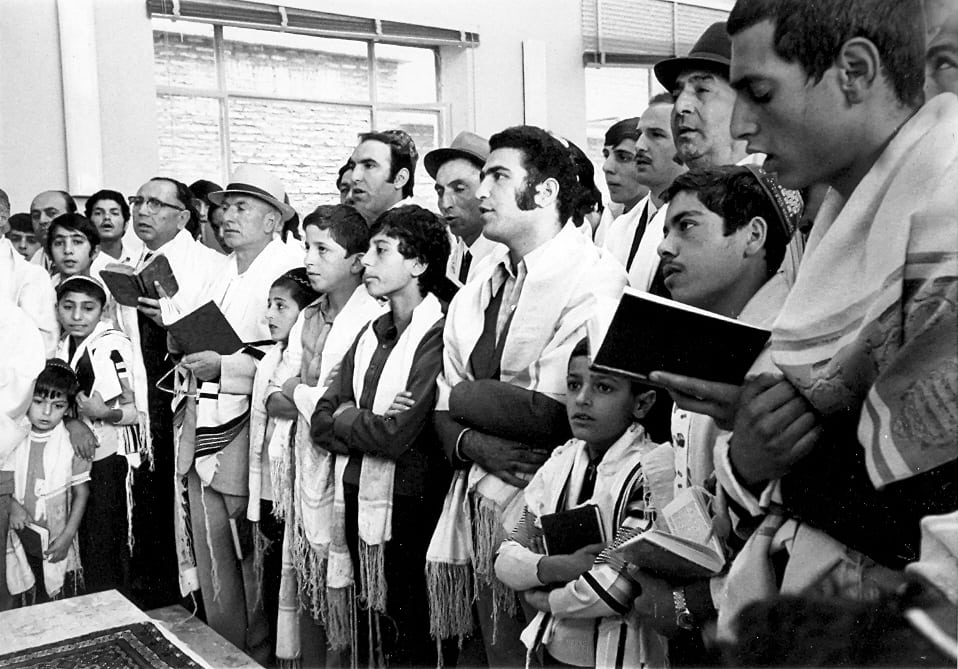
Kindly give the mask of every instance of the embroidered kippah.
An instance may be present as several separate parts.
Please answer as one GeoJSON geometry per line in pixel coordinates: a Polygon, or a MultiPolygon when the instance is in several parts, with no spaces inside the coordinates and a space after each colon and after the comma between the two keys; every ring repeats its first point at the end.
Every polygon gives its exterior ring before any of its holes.
{"type": "Polygon", "coordinates": [[[774,205],[779,217],[779,221],[786,234],[786,239],[792,235],[796,229],[804,207],[804,202],[799,191],[785,188],[780,185],[775,174],[767,172],[762,167],[754,165],[743,166],[751,172],[774,205]]]}
{"type": "Polygon", "coordinates": [[[305,268],[296,268],[285,273],[280,278],[291,280],[300,285],[304,288],[309,290],[313,290],[308,279],[308,275],[305,268]]]}

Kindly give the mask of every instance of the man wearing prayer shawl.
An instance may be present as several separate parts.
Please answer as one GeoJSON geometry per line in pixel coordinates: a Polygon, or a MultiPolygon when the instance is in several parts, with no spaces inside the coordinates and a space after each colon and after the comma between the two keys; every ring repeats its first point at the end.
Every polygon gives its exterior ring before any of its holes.
{"type": "Polygon", "coordinates": [[[242,541],[248,497],[250,400],[257,363],[264,355],[262,347],[272,345],[266,317],[267,296],[274,280],[290,269],[302,266],[302,256],[278,239],[282,224],[294,216],[294,210],[284,202],[285,191],[279,179],[259,167],[239,166],[225,190],[209,194],[210,200],[224,209],[223,236],[232,252],[206,287],[206,294],[220,309],[246,346],[236,353],[226,356],[208,350],[185,355],[179,363],[178,388],[186,401],[176,417],[176,455],[178,475],[187,475],[193,545],[208,624],[225,638],[265,665],[270,654],[267,624],[256,588],[252,549],[242,541]]]}
{"type": "Polygon", "coordinates": [[[520,125],[493,136],[479,191],[484,236],[505,246],[489,256],[483,270],[462,287],[450,305],[444,332],[443,372],[438,379],[436,426],[445,449],[457,471],[427,555],[432,635],[438,639],[467,635],[472,627],[472,579],[475,574],[478,593],[477,607],[488,666],[523,666],[525,653],[518,637],[524,624],[513,593],[494,577],[493,563],[496,550],[517,521],[524,505],[520,490],[548,456],[548,450],[570,437],[563,407],[567,361],[574,344],[585,335],[585,324],[594,313],[597,296],[618,300],[626,282],[624,268],[564,221],[569,219],[575,197],[575,176],[567,148],[541,128],[520,125]]]}
{"type": "MultiPolygon", "coordinates": [[[[733,135],[748,142],[748,151],[767,153],[766,168],[776,171],[783,186],[797,188],[823,182],[831,187],[816,217],[799,274],[772,331],[771,351],[779,373],[755,376],[741,389],[732,439],[714,455],[720,483],[740,509],[762,521],[732,566],[719,621],[720,632],[728,632],[735,613],[749,601],[767,596],[779,582],[782,592],[837,593],[866,599],[900,584],[903,565],[918,558],[921,517],[958,509],[958,346],[956,308],[958,301],[958,99],[947,93],[922,103],[923,43],[918,0],[853,0],[812,5],[796,0],[778,2],[738,2],[728,21],[733,44],[731,82],[739,92],[732,120],[733,135]],[[788,556],[784,572],[776,575],[773,564],[788,556]]],[[[701,395],[721,396],[713,387],[701,395]]]]}
{"type": "Polygon", "coordinates": [[[170,605],[198,588],[195,573],[184,571],[181,579],[177,563],[192,563],[192,558],[177,552],[174,508],[181,505],[174,498],[173,411],[169,375],[172,369],[165,325],[200,305],[203,288],[222,262],[220,255],[197,243],[187,229],[195,215],[190,192],[184,184],[167,177],[154,177],[145,183],[129,198],[134,233],[144,244],[133,266],[138,270],[158,255],[166,257],[179,286],[177,294],[162,301],[143,297],[138,307],[117,306],[117,324],[132,342],[134,392],[140,404],[149,408],[141,413],[141,430],[147,437],[148,462],[134,471],[132,517],[134,543],[131,559],[131,589],[135,604],[145,609],[170,605]]]}

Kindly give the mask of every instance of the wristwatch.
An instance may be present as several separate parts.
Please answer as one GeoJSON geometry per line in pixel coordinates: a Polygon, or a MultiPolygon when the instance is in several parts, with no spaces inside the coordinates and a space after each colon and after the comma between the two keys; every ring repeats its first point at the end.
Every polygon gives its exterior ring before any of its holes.
{"type": "Polygon", "coordinates": [[[676,624],[680,629],[691,630],[695,628],[693,617],[687,605],[684,588],[678,588],[673,590],[673,601],[675,609],[676,620],[676,624]]]}

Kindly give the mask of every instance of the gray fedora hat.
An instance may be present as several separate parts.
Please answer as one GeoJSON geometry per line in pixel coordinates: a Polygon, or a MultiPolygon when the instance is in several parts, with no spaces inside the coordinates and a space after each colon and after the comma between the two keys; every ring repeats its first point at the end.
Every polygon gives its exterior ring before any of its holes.
{"type": "Polygon", "coordinates": [[[240,165],[234,171],[225,189],[213,192],[208,195],[210,201],[217,205],[221,205],[226,195],[233,193],[239,193],[253,196],[268,203],[281,212],[283,222],[288,221],[296,214],[295,210],[285,202],[286,194],[282,182],[273,174],[261,167],[254,165],[240,165]]]}
{"type": "Polygon", "coordinates": [[[702,69],[721,73],[727,79],[729,75],[731,52],[731,42],[725,22],[718,22],[711,25],[699,38],[693,46],[687,56],[672,58],[660,61],[654,65],[654,72],[659,82],[670,92],[674,90],[677,78],[684,71],[695,69],[702,69]]]}
{"type": "Polygon", "coordinates": [[[490,152],[488,140],[471,132],[465,131],[458,134],[449,147],[436,149],[426,154],[424,158],[424,167],[433,180],[442,164],[454,158],[464,158],[476,164],[481,168],[484,164],[490,152]]]}

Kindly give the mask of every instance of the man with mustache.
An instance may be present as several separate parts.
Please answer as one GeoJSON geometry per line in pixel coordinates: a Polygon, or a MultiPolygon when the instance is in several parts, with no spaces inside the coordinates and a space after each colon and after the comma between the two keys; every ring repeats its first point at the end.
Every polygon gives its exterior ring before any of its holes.
{"type": "Polygon", "coordinates": [[[418,153],[414,141],[406,132],[397,129],[363,134],[349,161],[353,164],[352,177],[351,204],[359,211],[370,225],[386,210],[404,204],[413,194],[418,153]]]}

